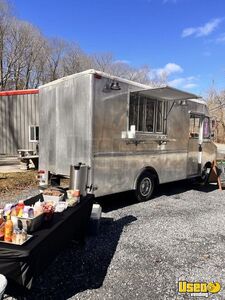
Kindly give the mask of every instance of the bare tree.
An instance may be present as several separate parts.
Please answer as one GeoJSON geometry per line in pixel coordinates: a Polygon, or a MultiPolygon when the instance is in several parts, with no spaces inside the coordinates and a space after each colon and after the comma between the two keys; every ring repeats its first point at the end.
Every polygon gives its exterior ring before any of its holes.
{"type": "Polygon", "coordinates": [[[100,54],[95,54],[91,56],[91,57],[93,64],[93,68],[94,68],[100,71],[108,73],[111,73],[111,67],[114,61],[114,57],[112,53],[98,53],[100,54]]]}
{"type": "Polygon", "coordinates": [[[215,121],[216,122],[215,135],[215,140],[220,143],[224,143],[225,141],[225,90],[222,91],[218,91],[215,87],[212,87],[208,90],[207,95],[207,103],[209,107],[209,111],[211,116],[215,121]]]}
{"type": "MultiPolygon", "coordinates": [[[[36,28],[33,27],[28,24],[26,24],[25,28],[24,28],[27,33],[27,37],[26,46],[24,53],[24,61],[26,62],[24,72],[24,88],[34,87],[34,83],[37,79],[37,75],[35,71],[35,67],[39,65],[42,60],[43,63],[43,58],[47,59],[47,58],[44,53],[46,48],[46,44],[44,39],[36,28]]],[[[41,70],[44,71],[44,69],[41,70]]]]}
{"type": "Polygon", "coordinates": [[[134,67],[129,64],[125,62],[116,60],[113,55],[112,53],[104,53],[100,54],[96,54],[91,57],[93,62],[93,68],[104,72],[130,80],[138,82],[155,87],[158,87],[166,84],[167,80],[167,76],[157,76],[151,77],[151,71],[149,67],[150,66],[145,65],[141,67],[134,67]]]}
{"type": "Polygon", "coordinates": [[[68,44],[67,50],[64,56],[63,60],[63,64],[64,76],[69,75],[86,70],[92,67],[93,63],[90,57],[81,50],[80,46],[74,43],[69,43],[71,44],[68,44]]]}
{"type": "Polygon", "coordinates": [[[52,81],[57,79],[63,76],[63,69],[62,62],[68,47],[67,43],[63,39],[53,38],[48,41],[48,52],[49,54],[47,58],[47,67],[48,81],[52,81]]]}
{"type": "Polygon", "coordinates": [[[49,79],[47,72],[48,60],[49,55],[48,48],[48,41],[42,38],[39,41],[41,46],[39,50],[39,54],[36,59],[34,64],[33,69],[31,73],[30,84],[31,87],[36,88],[42,84],[46,83],[50,80],[49,79]]]}
{"type": "Polygon", "coordinates": [[[136,81],[142,83],[151,85],[151,81],[149,76],[150,72],[150,71],[149,67],[145,65],[145,66],[138,68],[133,67],[129,64],[125,62],[121,61],[115,59],[112,53],[104,53],[100,54],[96,54],[91,57],[93,62],[93,68],[97,69],[97,70],[105,72],[115,76],[117,76],[130,80],[136,81]]]}
{"type": "Polygon", "coordinates": [[[7,64],[6,59],[7,61],[7,46],[6,46],[9,33],[11,14],[11,9],[7,1],[4,0],[0,0],[0,89],[4,91],[6,79],[7,78],[9,73],[5,74],[5,65],[7,64]]]}
{"type": "Polygon", "coordinates": [[[12,19],[10,28],[8,36],[8,40],[6,44],[7,48],[7,52],[5,54],[6,59],[5,64],[5,74],[4,87],[18,89],[22,89],[26,88],[33,87],[33,81],[37,79],[34,78],[35,67],[38,60],[43,56],[45,43],[44,39],[38,30],[30,24],[26,22],[12,19]]]}
{"type": "Polygon", "coordinates": [[[136,67],[132,66],[128,63],[116,60],[112,53],[98,53],[91,55],[86,53],[75,43],[71,43],[62,39],[56,38],[48,39],[43,36],[40,31],[31,24],[17,19],[13,16],[12,11],[6,0],[0,0],[0,89],[25,89],[39,86],[40,85],[57,79],[61,77],[83,71],[87,69],[93,68],[110,74],[153,86],[160,86],[166,82],[167,78],[151,78],[149,66],[136,67]]]}

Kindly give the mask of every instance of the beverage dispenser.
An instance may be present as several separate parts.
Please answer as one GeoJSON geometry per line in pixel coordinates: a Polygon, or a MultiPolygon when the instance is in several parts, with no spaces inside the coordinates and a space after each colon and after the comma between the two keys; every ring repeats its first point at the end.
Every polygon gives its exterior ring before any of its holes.
{"type": "Polygon", "coordinates": [[[73,190],[77,189],[80,190],[80,195],[82,196],[86,196],[87,192],[88,175],[88,171],[89,167],[87,165],[80,163],[79,164],[70,166],[70,186],[69,188],[73,190]]]}

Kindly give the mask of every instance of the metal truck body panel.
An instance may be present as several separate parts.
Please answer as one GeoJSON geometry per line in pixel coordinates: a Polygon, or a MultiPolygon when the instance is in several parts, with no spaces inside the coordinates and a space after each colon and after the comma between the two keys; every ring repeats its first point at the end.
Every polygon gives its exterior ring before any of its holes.
{"type": "Polygon", "coordinates": [[[92,115],[91,86],[91,76],[87,75],[74,79],[61,81],[56,85],[48,85],[42,89],[40,89],[40,96],[39,100],[40,106],[40,149],[39,153],[40,157],[39,165],[39,169],[44,169],[56,174],[69,175],[69,166],[81,161],[91,166],[92,132],[92,115]]]}
{"type": "Polygon", "coordinates": [[[0,154],[9,155],[18,155],[18,149],[29,149],[36,150],[36,144],[31,142],[29,138],[29,126],[39,126],[38,94],[38,90],[33,89],[35,90],[9,91],[0,92],[0,154]]]}
{"type": "Polygon", "coordinates": [[[40,103],[40,157],[39,168],[49,171],[54,174],[69,175],[70,165],[74,165],[80,162],[87,164],[90,168],[89,185],[96,187],[95,195],[100,196],[134,189],[138,177],[145,168],[150,168],[156,172],[159,183],[164,183],[200,175],[201,169],[207,162],[215,159],[216,149],[209,137],[203,139],[202,135],[205,128],[203,120],[208,116],[207,105],[202,100],[188,100],[193,95],[170,88],[152,89],[148,86],[126,80],[93,70],[89,70],[78,74],[72,75],[42,86],[39,91],[40,103]],[[133,121],[136,116],[131,110],[135,111],[137,100],[139,112],[145,106],[142,114],[138,113],[139,119],[136,125],[135,138],[122,138],[123,133],[129,133],[133,121]],[[199,121],[199,136],[190,135],[190,123],[199,121]],[[146,125],[149,131],[137,130],[146,125]],[[151,110],[151,104],[153,123],[148,115],[151,110]]]}

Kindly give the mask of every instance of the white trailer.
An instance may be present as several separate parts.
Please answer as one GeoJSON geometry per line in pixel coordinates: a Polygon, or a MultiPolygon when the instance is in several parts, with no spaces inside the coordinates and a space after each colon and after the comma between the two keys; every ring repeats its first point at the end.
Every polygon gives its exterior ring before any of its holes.
{"type": "Polygon", "coordinates": [[[196,95],[169,87],[154,88],[110,75],[94,70],[89,70],[84,72],[72,75],[41,86],[39,90],[40,118],[40,152],[39,169],[42,174],[40,184],[46,186],[48,178],[47,174],[54,174],[58,176],[69,176],[70,170],[70,165],[84,164],[89,167],[88,178],[85,183],[96,196],[100,196],[135,189],[138,200],[146,200],[150,198],[156,184],[164,183],[193,177],[204,176],[216,156],[216,148],[210,137],[210,122],[206,103],[196,95]]]}

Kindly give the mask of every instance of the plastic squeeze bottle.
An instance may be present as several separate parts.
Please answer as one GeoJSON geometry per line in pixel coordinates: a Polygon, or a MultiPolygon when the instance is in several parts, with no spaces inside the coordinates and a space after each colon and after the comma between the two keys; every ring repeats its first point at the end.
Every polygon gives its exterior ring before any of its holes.
{"type": "Polygon", "coordinates": [[[5,225],[5,221],[3,217],[3,209],[0,209],[0,240],[3,240],[4,239],[5,225]]]}
{"type": "Polygon", "coordinates": [[[16,207],[16,215],[20,217],[24,216],[23,215],[23,209],[25,205],[24,206],[24,201],[23,200],[19,200],[19,201],[16,207]]]}
{"type": "Polygon", "coordinates": [[[12,242],[13,228],[13,222],[12,222],[10,214],[7,215],[7,220],[5,224],[5,228],[4,241],[8,242],[12,242]]]}
{"type": "Polygon", "coordinates": [[[0,208],[0,225],[4,222],[3,213],[4,213],[2,208],[1,210],[0,208]]]}

